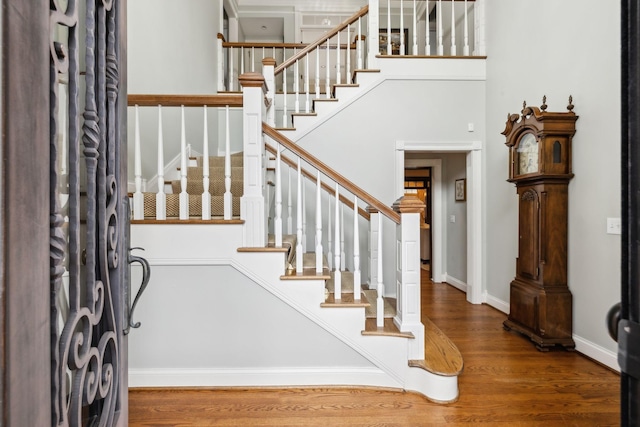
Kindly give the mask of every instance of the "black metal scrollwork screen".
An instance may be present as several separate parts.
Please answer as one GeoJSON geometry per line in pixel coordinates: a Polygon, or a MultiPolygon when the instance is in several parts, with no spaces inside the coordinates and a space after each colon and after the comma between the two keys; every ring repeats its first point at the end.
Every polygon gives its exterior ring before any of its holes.
{"type": "Polygon", "coordinates": [[[51,194],[50,205],[51,252],[52,426],[112,426],[126,421],[120,420],[122,405],[126,405],[126,392],[121,383],[123,364],[122,320],[123,316],[122,291],[126,261],[120,260],[123,245],[121,217],[124,212],[120,181],[120,109],[124,100],[118,99],[120,54],[119,50],[118,0],[50,0],[51,50],[50,99],[51,115],[50,148],[51,194]]]}

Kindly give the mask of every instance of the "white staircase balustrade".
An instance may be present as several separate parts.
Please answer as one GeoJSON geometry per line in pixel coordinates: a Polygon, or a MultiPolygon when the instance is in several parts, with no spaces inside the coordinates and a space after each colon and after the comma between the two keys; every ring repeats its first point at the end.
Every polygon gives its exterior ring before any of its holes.
{"type": "Polygon", "coordinates": [[[332,198],[331,195],[328,199],[328,206],[327,213],[328,211],[327,220],[328,223],[327,228],[327,250],[328,248],[327,256],[328,266],[329,270],[333,271],[333,255],[332,250],[333,246],[332,245],[333,241],[332,234],[332,217],[331,202],[332,198]]]}
{"type": "Polygon", "coordinates": [[[341,46],[340,39],[340,32],[338,32],[337,35],[337,39],[336,58],[336,83],[339,84],[341,83],[341,60],[340,62],[341,53],[340,44],[341,46]]]}
{"type": "Polygon", "coordinates": [[[361,284],[360,257],[359,223],[358,200],[357,196],[354,196],[353,220],[353,265],[354,263],[353,272],[354,296],[354,301],[360,301],[361,297],[361,284]]]}
{"type": "Polygon", "coordinates": [[[455,21],[456,15],[455,6],[456,2],[455,1],[451,1],[451,25],[450,29],[451,39],[451,48],[450,55],[452,56],[456,56],[457,52],[456,39],[456,34],[455,27],[456,29],[455,21]]]}
{"type": "Polygon", "coordinates": [[[404,4],[403,0],[400,0],[400,47],[399,52],[400,50],[400,55],[404,55],[405,53],[405,43],[406,43],[404,31],[404,4]]]}
{"type": "Polygon", "coordinates": [[[316,58],[315,62],[316,66],[315,75],[315,83],[314,87],[315,99],[318,99],[320,96],[320,50],[316,48],[316,58]]]}
{"type": "Polygon", "coordinates": [[[302,240],[303,250],[306,254],[307,250],[307,230],[306,211],[307,213],[306,204],[306,187],[305,182],[303,177],[301,175],[302,183],[302,191],[301,195],[302,201],[302,240]]]}
{"type": "Polygon", "coordinates": [[[292,196],[291,177],[291,173],[292,169],[290,166],[288,169],[287,200],[287,210],[288,214],[287,219],[287,234],[293,234],[293,226],[292,203],[292,196]]]}
{"type": "MultiPolygon", "coordinates": [[[[287,80],[287,71],[285,70],[282,74],[283,83],[282,87],[283,93],[283,112],[281,124],[282,129],[288,127],[288,117],[287,102],[288,98],[287,93],[288,93],[287,80]]],[[[283,55],[283,61],[286,60],[286,50],[284,50],[283,55]]]]}
{"type": "Polygon", "coordinates": [[[224,204],[223,218],[226,220],[230,220],[232,216],[232,201],[231,184],[232,180],[231,171],[230,125],[230,114],[229,107],[228,104],[225,108],[225,184],[225,190],[223,202],[224,204]]]}
{"type": "Polygon", "coordinates": [[[275,170],[275,219],[274,226],[275,248],[282,248],[282,196],[281,173],[282,166],[280,145],[276,143],[276,148],[277,152],[275,170]]]}
{"type": "Polygon", "coordinates": [[[216,51],[218,52],[217,59],[217,74],[218,78],[217,85],[217,91],[223,91],[227,90],[224,83],[225,74],[229,80],[230,77],[225,69],[224,64],[223,48],[224,36],[218,32],[216,42],[216,51]]]}
{"type": "Polygon", "coordinates": [[[384,326],[384,299],[383,301],[384,293],[383,273],[382,250],[382,215],[378,215],[378,228],[377,251],[378,255],[377,260],[377,278],[378,282],[376,287],[377,291],[377,310],[376,325],[380,328],[384,326]]]}
{"type": "Polygon", "coordinates": [[[135,127],[134,148],[135,156],[134,161],[135,191],[133,197],[133,218],[136,220],[144,219],[144,200],[142,192],[142,177],[141,154],[140,128],[139,117],[139,110],[138,105],[135,105],[135,127]]]}
{"type": "MultiPolygon", "coordinates": [[[[427,22],[425,22],[425,54],[426,56],[430,56],[431,54],[430,37],[431,30],[430,32],[430,23],[427,19],[427,22]]],[[[429,0],[426,0],[426,13],[428,14],[430,10],[430,4],[429,0]]]]}
{"type": "Polygon", "coordinates": [[[443,37],[443,33],[442,4],[442,0],[438,0],[437,7],[437,13],[436,17],[437,19],[437,39],[438,37],[437,54],[439,57],[444,55],[443,37]]]}
{"type": "Polygon", "coordinates": [[[301,161],[298,157],[297,170],[298,174],[297,185],[297,198],[296,196],[297,204],[297,214],[296,218],[297,226],[296,234],[297,238],[296,253],[296,273],[301,274],[303,270],[303,256],[304,252],[303,245],[302,240],[303,242],[302,209],[302,182],[301,161]]]}
{"type": "Polygon", "coordinates": [[[162,109],[161,105],[158,105],[158,141],[157,145],[158,159],[157,163],[158,187],[158,191],[156,194],[156,220],[166,220],[166,196],[165,191],[164,168],[164,141],[163,134],[162,113],[162,109]]]}
{"type": "Polygon", "coordinates": [[[346,75],[345,77],[346,83],[351,83],[351,48],[350,50],[351,44],[351,34],[350,29],[351,31],[351,27],[349,24],[347,27],[347,32],[346,55],[346,75]]]}
{"type": "Polygon", "coordinates": [[[305,65],[304,63],[305,71],[305,82],[304,80],[305,86],[304,88],[305,92],[305,113],[310,113],[310,99],[309,76],[309,70],[310,66],[309,61],[309,53],[307,52],[305,56],[305,65]]]}
{"type": "Polygon", "coordinates": [[[341,263],[340,258],[340,197],[339,184],[335,183],[335,198],[336,202],[335,213],[335,224],[334,231],[335,229],[334,239],[335,243],[334,254],[334,293],[336,301],[340,301],[342,293],[341,284],[341,272],[340,267],[341,263]]]}
{"type": "Polygon", "coordinates": [[[341,225],[340,230],[340,269],[345,272],[346,269],[346,264],[345,241],[345,231],[344,208],[344,204],[341,204],[340,217],[341,215],[340,222],[341,225]]]}
{"type": "Polygon", "coordinates": [[[369,274],[368,285],[370,289],[377,289],[378,283],[378,270],[377,270],[379,254],[378,253],[378,227],[379,223],[378,218],[381,214],[374,207],[368,207],[368,211],[370,215],[368,240],[369,258],[369,274]]]}
{"type": "Polygon", "coordinates": [[[267,87],[267,93],[266,95],[268,104],[266,114],[265,121],[271,126],[275,126],[275,90],[276,86],[275,81],[274,68],[277,61],[273,58],[262,58],[263,70],[263,74],[265,79],[265,83],[267,87]]]}
{"type": "Polygon", "coordinates": [[[234,67],[235,64],[234,59],[235,55],[233,46],[228,49],[228,73],[227,71],[228,78],[228,85],[229,91],[235,91],[236,87],[236,80],[237,80],[234,67]]]}
{"type": "Polygon", "coordinates": [[[463,56],[469,56],[469,41],[468,20],[468,11],[467,0],[464,0],[464,35],[463,52],[463,56]]]}
{"type": "Polygon", "coordinates": [[[388,55],[392,55],[393,50],[392,49],[391,26],[391,0],[387,0],[387,30],[386,28],[387,34],[387,39],[386,54],[388,55]]]}
{"type": "Polygon", "coordinates": [[[360,16],[358,19],[358,23],[356,41],[356,56],[357,60],[356,65],[356,69],[360,70],[364,69],[363,57],[364,45],[364,38],[362,32],[362,19],[360,16]]]}
{"type": "MultiPolygon", "coordinates": [[[[201,198],[202,211],[201,216],[203,220],[211,220],[211,195],[209,189],[210,182],[209,169],[209,146],[208,123],[207,105],[203,107],[204,115],[203,120],[204,124],[203,131],[203,162],[202,166],[203,170],[203,192],[201,198]]],[[[226,216],[226,192],[225,195],[225,220],[226,216]]]]}
{"type": "Polygon", "coordinates": [[[189,196],[187,192],[187,175],[188,157],[186,143],[186,127],[184,109],[184,104],[181,107],[181,153],[180,174],[181,190],[179,198],[179,220],[185,220],[189,219],[189,196]]]}
{"type": "Polygon", "coordinates": [[[325,74],[326,72],[325,81],[325,96],[327,99],[331,98],[331,92],[330,87],[331,89],[330,77],[331,79],[330,70],[330,40],[328,37],[326,40],[326,55],[325,74]]]}
{"type": "MultiPolygon", "coordinates": [[[[300,113],[300,90],[299,83],[300,85],[299,70],[299,60],[295,60],[294,75],[294,90],[295,94],[294,109],[295,113],[300,113]]],[[[295,48],[294,50],[294,56],[295,54],[295,48]]]]}
{"type": "MultiPolygon", "coordinates": [[[[418,44],[417,23],[417,19],[416,0],[413,0],[413,12],[412,17],[413,31],[413,35],[412,54],[414,55],[418,55],[418,44]]],[[[428,27],[426,31],[428,32],[428,27]]]]}

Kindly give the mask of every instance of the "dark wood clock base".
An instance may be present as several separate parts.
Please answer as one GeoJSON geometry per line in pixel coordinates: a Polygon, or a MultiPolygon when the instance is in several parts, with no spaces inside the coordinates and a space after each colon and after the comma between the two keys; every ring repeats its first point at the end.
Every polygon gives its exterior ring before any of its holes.
{"type": "Polygon", "coordinates": [[[566,350],[571,351],[575,350],[575,342],[570,338],[552,338],[542,337],[530,329],[511,320],[508,319],[503,322],[503,328],[507,331],[513,330],[523,335],[528,336],[535,345],[538,350],[544,352],[549,351],[550,348],[558,346],[563,346],[566,350]]]}

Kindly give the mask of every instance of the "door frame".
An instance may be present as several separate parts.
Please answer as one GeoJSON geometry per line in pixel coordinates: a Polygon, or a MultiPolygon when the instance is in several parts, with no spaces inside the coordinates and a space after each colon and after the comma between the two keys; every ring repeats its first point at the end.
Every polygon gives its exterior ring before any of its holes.
{"type": "Polygon", "coordinates": [[[2,420],[9,426],[20,425],[45,426],[51,424],[50,338],[49,207],[49,26],[49,2],[26,2],[22,0],[2,0],[0,25],[2,52],[0,100],[0,147],[2,162],[0,166],[0,244],[3,252],[0,261],[0,322],[2,326],[0,386],[2,394],[2,420]]]}
{"type": "MultiPolygon", "coordinates": [[[[482,190],[484,186],[482,180],[482,151],[483,145],[481,141],[396,141],[395,159],[396,167],[395,185],[397,197],[403,195],[404,187],[405,151],[432,152],[466,153],[467,203],[467,301],[474,304],[484,303],[486,291],[483,279],[483,227],[482,190]]],[[[446,263],[445,255],[446,249],[442,231],[444,227],[444,195],[442,179],[442,165],[440,159],[425,160],[424,166],[432,167],[432,229],[432,250],[435,261],[431,266],[434,283],[445,281],[446,263]]]]}

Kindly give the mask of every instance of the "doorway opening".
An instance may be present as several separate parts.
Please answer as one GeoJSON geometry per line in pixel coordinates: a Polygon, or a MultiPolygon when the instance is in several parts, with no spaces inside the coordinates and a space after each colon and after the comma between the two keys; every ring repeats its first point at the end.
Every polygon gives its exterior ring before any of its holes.
{"type": "Polygon", "coordinates": [[[424,205],[424,209],[420,216],[420,258],[422,270],[428,271],[431,278],[432,243],[431,240],[432,216],[431,171],[430,167],[405,169],[404,194],[416,196],[424,205]]]}

